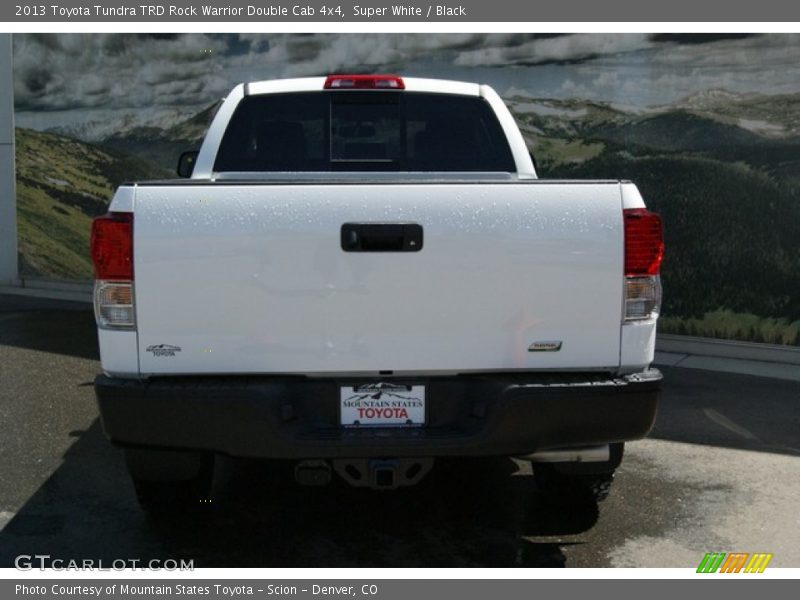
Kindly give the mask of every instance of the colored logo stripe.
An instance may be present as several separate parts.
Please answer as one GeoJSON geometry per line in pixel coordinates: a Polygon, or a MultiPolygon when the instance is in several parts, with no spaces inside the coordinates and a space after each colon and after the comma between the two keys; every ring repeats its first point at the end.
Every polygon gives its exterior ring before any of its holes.
{"type": "Polygon", "coordinates": [[[698,567],[696,572],[701,573],[715,573],[721,564],[726,555],[725,553],[706,553],[706,554],[698,567]]]}
{"type": "Polygon", "coordinates": [[[745,573],[763,573],[773,556],[771,553],[758,553],[752,554],[746,553],[706,553],[697,568],[696,573],[738,573],[743,571],[745,573]]]}
{"type": "Polygon", "coordinates": [[[750,555],[747,553],[730,553],[725,561],[722,565],[720,572],[723,573],[739,573],[750,555]]]}
{"type": "Polygon", "coordinates": [[[763,573],[773,556],[771,553],[757,553],[753,554],[744,571],[746,573],[763,573]]]}

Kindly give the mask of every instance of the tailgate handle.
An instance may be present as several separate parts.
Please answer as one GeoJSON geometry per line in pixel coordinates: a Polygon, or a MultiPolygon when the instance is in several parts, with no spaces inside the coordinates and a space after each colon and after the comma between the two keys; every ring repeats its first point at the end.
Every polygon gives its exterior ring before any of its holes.
{"type": "Polygon", "coordinates": [[[421,225],[414,223],[344,223],[341,228],[341,248],[347,252],[416,252],[421,250],[423,243],[423,229],[421,225]]]}

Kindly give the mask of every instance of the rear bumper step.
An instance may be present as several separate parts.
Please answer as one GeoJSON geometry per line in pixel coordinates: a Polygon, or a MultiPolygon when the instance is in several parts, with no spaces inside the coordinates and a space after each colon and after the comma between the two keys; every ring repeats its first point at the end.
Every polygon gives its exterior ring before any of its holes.
{"type": "Polygon", "coordinates": [[[650,368],[642,373],[612,378],[598,374],[503,374],[418,378],[413,382],[427,385],[428,410],[426,427],[414,428],[344,429],[339,424],[339,386],[353,381],[291,377],[224,377],[160,378],[144,381],[119,379],[97,376],[95,386],[104,431],[113,442],[121,445],[160,448],[207,450],[236,456],[293,459],[524,455],[556,448],[599,445],[642,438],[650,431],[655,419],[662,375],[650,368]]]}

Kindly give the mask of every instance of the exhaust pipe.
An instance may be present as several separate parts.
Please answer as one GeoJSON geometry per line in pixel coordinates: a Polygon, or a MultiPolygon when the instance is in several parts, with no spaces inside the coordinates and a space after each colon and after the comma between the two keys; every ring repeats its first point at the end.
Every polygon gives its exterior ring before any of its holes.
{"type": "Polygon", "coordinates": [[[523,458],[535,463],[563,463],[610,462],[610,445],[602,445],[600,446],[593,446],[559,449],[547,450],[536,452],[523,458]]]}

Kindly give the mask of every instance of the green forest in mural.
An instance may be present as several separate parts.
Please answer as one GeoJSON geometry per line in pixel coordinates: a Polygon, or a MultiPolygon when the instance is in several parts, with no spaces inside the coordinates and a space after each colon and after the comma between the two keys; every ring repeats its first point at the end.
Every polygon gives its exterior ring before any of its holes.
{"type": "Polygon", "coordinates": [[[626,115],[607,106],[578,102],[545,102],[546,107],[562,109],[560,115],[544,117],[535,113],[516,114],[533,141],[542,176],[563,178],[618,178],[634,180],[649,206],[663,216],[665,231],[666,256],[662,271],[665,294],[661,329],[668,332],[784,344],[800,344],[800,134],[800,95],[744,98],[718,93],[689,98],[678,106],[652,114],[626,115]]]}
{"type": "MultiPolygon", "coordinates": [[[[638,185],[649,207],[663,215],[667,251],[662,273],[665,292],[661,331],[800,346],[800,93],[771,94],[706,88],[662,104],[632,106],[578,97],[531,96],[518,86],[501,93],[518,121],[543,178],[630,179],[638,185]]],[[[17,128],[17,174],[21,273],[25,276],[78,279],[91,279],[91,267],[87,253],[90,218],[103,212],[116,185],[127,180],[172,177],[180,151],[197,148],[216,106],[215,102],[199,106],[190,114],[153,124],[127,126],[89,135],[67,128],[17,128]]],[[[462,72],[452,78],[468,78],[462,72]]]]}

